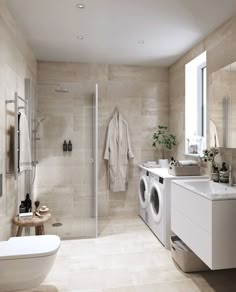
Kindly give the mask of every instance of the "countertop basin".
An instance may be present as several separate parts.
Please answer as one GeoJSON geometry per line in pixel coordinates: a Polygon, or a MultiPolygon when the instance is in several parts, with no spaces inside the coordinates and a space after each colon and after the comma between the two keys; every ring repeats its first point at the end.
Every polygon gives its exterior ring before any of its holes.
{"type": "Polygon", "coordinates": [[[182,186],[187,189],[191,191],[207,198],[211,200],[221,200],[232,199],[236,199],[236,187],[234,186],[230,186],[226,184],[214,182],[210,180],[203,180],[199,179],[195,180],[176,180],[172,182],[182,186]]]}

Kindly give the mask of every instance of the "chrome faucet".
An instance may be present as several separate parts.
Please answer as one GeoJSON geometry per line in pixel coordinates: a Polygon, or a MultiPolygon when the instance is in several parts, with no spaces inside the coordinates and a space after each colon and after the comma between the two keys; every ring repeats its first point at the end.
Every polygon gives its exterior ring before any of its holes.
{"type": "Polygon", "coordinates": [[[232,166],[233,165],[229,165],[229,171],[228,169],[229,175],[229,185],[232,186],[234,185],[233,182],[232,166]]]}

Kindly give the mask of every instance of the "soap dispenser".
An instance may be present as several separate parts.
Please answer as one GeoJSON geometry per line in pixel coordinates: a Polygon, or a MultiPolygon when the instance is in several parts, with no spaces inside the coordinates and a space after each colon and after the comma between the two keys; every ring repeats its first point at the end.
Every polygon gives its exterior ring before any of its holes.
{"type": "Polygon", "coordinates": [[[219,173],[219,181],[222,183],[228,183],[229,181],[229,172],[226,166],[226,163],[224,162],[223,161],[222,166],[219,173]]]}
{"type": "Polygon", "coordinates": [[[21,203],[19,207],[19,213],[25,213],[26,211],[25,205],[23,200],[22,202],[21,200],[21,203]]]}
{"type": "Polygon", "coordinates": [[[64,140],[63,146],[63,150],[64,152],[68,151],[68,146],[66,142],[66,140],[64,140]]]}
{"type": "Polygon", "coordinates": [[[27,192],[26,196],[26,200],[25,198],[24,204],[26,211],[25,209],[26,214],[27,212],[31,212],[32,210],[32,202],[30,198],[30,196],[27,192]]]}
{"type": "Polygon", "coordinates": [[[212,180],[215,182],[219,182],[219,171],[218,167],[215,167],[214,170],[214,172],[212,172],[212,180]]]}
{"type": "Polygon", "coordinates": [[[71,140],[69,140],[68,147],[68,151],[72,151],[72,145],[71,140]]]}

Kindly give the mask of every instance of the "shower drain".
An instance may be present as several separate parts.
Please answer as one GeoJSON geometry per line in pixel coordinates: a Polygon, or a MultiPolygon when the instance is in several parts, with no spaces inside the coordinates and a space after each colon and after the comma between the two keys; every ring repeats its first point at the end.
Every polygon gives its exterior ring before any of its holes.
{"type": "Polygon", "coordinates": [[[57,223],[53,223],[52,226],[54,227],[58,227],[62,226],[62,223],[58,222],[57,223]]]}

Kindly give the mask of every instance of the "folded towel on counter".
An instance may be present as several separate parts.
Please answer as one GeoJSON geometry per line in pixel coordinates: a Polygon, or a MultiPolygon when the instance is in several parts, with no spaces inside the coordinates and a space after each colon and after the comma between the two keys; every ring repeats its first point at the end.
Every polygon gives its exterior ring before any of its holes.
{"type": "Polygon", "coordinates": [[[191,160],[182,160],[180,161],[179,162],[180,166],[193,166],[198,165],[197,161],[191,160]]]}
{"type": "Polygon", "coordinates": [[[159,168],[160,167],[158,163],[155,161],[149,161],[142,163],[143,166],[149,168],[159,168]]]}
{"type": "Polygon", "coordinates": [[[159,168],[160,166],[160,165],[156,163],[157,164],[152,164],[144,163],[142,164],[144,167],[151,168],[159,168]]]}

